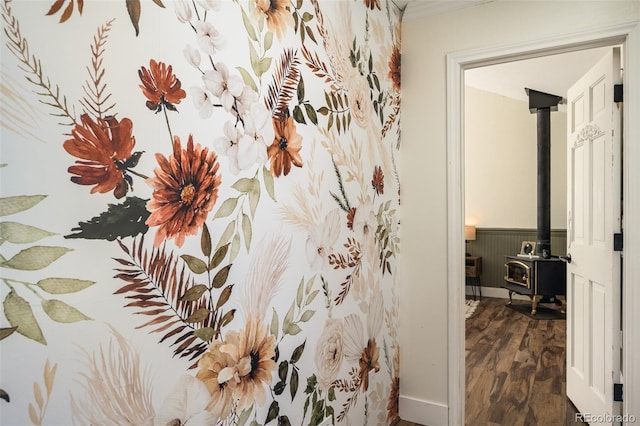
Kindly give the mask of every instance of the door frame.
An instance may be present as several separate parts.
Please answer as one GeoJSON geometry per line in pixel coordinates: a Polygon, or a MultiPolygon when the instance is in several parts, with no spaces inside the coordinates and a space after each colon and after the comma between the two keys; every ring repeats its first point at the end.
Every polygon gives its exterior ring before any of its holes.
{"type": "MultiPolygon", "coordinates": [[[[453,426],[464,424],[465,416],[465,337],[464,304],[465,297],[464,282],[464,201],[465,197],[464,152],[464,71],[477,67],[579,50],[623,44],[624,68],[624,105],[626,117],[640,117],[640,23],[636,21],[619,25],[602,27],[590,30],[531,41],[452,53],[446,56],[447,138],[447,208],[449,219],[447,226],[448,346],[448,425],[453,426]]],[[[626,413],[640,417],[640,365],[632,363],[634,354],[640,360],[640,313],[636,314],[633,308],[640,305],[640,221],[630,219],[640,217],[640,166],[640,127],[640,120],[626,119],[623,128],[624,151],[623,160],[623,171],[624,250],[625,256],[622,287],[623,307],[623,334],[624,409],[626,413]]]]}

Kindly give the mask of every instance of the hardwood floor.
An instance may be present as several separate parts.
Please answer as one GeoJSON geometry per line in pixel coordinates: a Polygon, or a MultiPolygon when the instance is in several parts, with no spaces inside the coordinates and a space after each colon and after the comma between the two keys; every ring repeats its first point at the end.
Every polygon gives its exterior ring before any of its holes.
{"type": "MultiPolygon", "coordinates": [[[[465,422],[467,426],[572,426],[585,424],[575,420],[576,409],[566,396],[566,366],[565,359],[566,337],[566,320],[533,319],[507,306],[507,299],[483,297],[475,312],[466,322],[466,403],[465,422]]],[[[422,426],[416,423],[399,420],[393,426],[422,426]]],[[[512,303],[530,306],[529,302],[514,300],[512,303]]]]}
{"type": "MultiPolygon", "coordinates": [[[[566,320],[532,319],[508,307],[505,299],[485,298],[481,300],[475,312],[466,322],[466,425],[473,426],[479,425],[486,426],[506,425],[511,426],[560,426],[582,424],[575,422],[575,409],[565,395],[565,376],[566,320]]],[[[527,302],[514,300],[514,304],[531,304],[527,302]]]]}

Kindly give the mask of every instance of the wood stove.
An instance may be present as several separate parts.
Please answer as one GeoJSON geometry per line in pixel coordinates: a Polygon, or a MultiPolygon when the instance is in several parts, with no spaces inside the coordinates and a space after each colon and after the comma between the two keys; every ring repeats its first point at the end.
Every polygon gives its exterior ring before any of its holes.
{"type": "Polygon", "coordinates": [[[529,112],[537,114],[537,242],[527,246],[535,248],[535,252],[525,252],[517,255],[505,257],[505,267],[504,286],[509,292],[509,303],[511,303],[513,293],[526,295],[532,300],[532,314],[536,314],[538,303],[548,300],[561,300],[564,313],[566,289],[566,262],[571,260],[551,255],[550,198],[550,180],[551,172],[550,149],[550,111],[557,111],[557,106],[562,97],[541,92],[530,89],[525,89],[529,99],[529,112]]]}

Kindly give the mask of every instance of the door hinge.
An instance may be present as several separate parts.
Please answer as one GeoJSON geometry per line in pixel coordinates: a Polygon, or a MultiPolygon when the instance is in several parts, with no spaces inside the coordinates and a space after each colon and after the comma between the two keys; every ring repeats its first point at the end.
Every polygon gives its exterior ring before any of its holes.
{"type": "Polygon", "coordinates": [[[623,84],[617,84],[615,85],[614,86],[614,102],[623,102],[623,84]]]}
{"type": "Polygon", "coordinates": [[[613,394],[613,400],[618,402],[622,402],[623,400],[623,384],[619,383],[614,383],[613,394]]]}
{"type": "Polygon", "coordinates": [[[623,234],[621,233],[615,233],[614,235],[613,246],[613,250],[616,251],[623,251],[623,234]]]}

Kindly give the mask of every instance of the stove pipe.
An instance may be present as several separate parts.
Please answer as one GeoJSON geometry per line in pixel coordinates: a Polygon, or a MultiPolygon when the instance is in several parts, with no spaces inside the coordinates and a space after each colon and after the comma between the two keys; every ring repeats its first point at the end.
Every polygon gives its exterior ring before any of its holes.
{"type": "Polygon", "coordinates": [[[531,113],[536,113],[537,117],[537,231],[536,254],[548,259],[551,255],[550,196],[551,171],[550,150],[550,111],[558,111],[558,103],[562,102],[562,97],[541,92],[531,89],[524,89],[529,97],[529,109],[531,113]]]}

